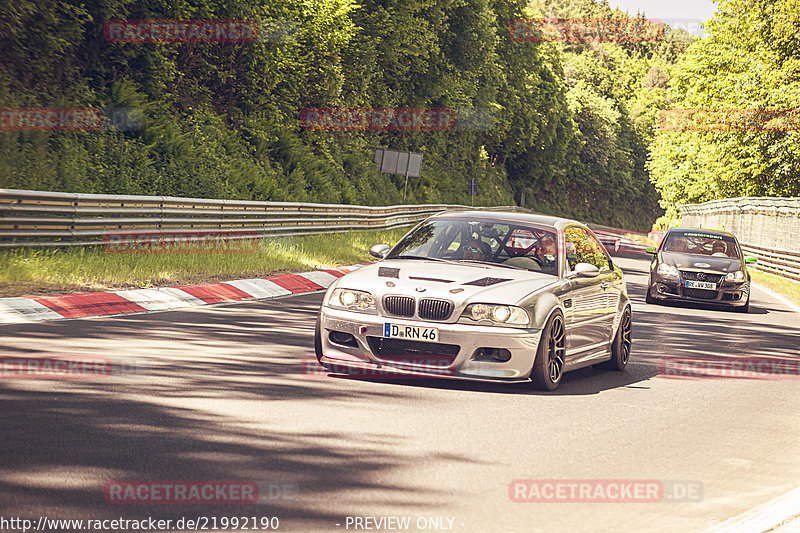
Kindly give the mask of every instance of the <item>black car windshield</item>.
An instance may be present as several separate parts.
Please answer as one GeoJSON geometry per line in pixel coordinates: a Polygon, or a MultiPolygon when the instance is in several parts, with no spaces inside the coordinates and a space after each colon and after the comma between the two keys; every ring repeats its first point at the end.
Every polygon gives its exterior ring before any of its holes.
{"type": "Polygon", "coordinates": [[[717,257],[740,258],[740,253],[737,244],[734,238],[730,236],[699,232],[673,232],[668,234],[664,242],[663,251],[695,255],[700,255],[717,257]]]}
{"type": "Polygon", "coordinates": [[[480,263],[494,264],[557,275],[557,265],[558,251],[555,231],[526,225],[503,221],[468,220],[460,219],[445,219],[426,222],[404,237],[387,256],[387,259],[410,257],[453,261],[473,264],[480,263]]]}

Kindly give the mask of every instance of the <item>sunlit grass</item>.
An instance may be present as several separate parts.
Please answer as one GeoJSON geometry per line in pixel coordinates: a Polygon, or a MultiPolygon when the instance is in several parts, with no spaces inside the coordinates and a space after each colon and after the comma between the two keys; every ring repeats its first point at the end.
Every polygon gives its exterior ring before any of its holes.
{"type": "Polygon", "coordinates": [[[262,239],[256,250],[246,253],[109,253],[102,246],[53,249],[24,248],[0,251],[0,296],[153,287],[267,276],[287,272],[298,272],[358,263],[373,260],[368,253],[369,247],[377,243],[393,244],[408,231],[407,227],[387,230],[373,230],[334,234],[262,239]]]}
{"type": "Polygon", "coordinates": [[[749,271],[754,281],[780,294],[796,304],[800,305],[800,282],[796,282],[789,279],[760,271],[750,268],[749,271]]]}

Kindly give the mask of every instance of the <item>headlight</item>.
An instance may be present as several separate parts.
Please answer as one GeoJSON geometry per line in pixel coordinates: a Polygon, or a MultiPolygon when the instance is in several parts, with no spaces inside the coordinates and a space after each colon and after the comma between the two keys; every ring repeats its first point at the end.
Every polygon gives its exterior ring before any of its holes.
{"type": "Polygon", "coordinates": [[[678,269],[674,266],[669,264],[662,263],[658,266],[657,273],[662,276],[672,278],[679,278],[680,276],[678,269]]]}
{"type": "Polygon", "coordinates": [[[725,278],[726,281],[743,282],[745,279],[744,271],[740,270],[738,271],[732,272],[727,274],[725,278]]]}
{"type": "Polygon", "coordinates": [[[530,320],[528,315],[523,308],[514,306],[477,303],[468,305],[461,317],[476,321],[488,320],[496,324],[520,326],[527,326],[530,320]]]}
{"type": "Polygon", "coordinates": [[[376,312],[375,302],[373,297],[369,292],[356,290],[344,289],[335,289],[331,294],[328,300],[328,306],[362,312],[376,312]]]}

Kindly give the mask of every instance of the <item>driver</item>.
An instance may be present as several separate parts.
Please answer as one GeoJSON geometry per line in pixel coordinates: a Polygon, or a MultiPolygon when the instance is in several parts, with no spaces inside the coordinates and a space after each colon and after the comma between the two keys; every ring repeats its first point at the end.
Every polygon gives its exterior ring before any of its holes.
{"type": "Polygon", "coordinates": [[[464,244],[463,249],[462,259],[467,260],[486,261],[491,254],[491,247],[486,243],[477,239],[471,239],[464,244]]]}
{"type": "Polygon", "coordinates": [[[542,248],[542,255],[546,257],[551,260],[555,260],[556,250],[556,243],[554,238],[550,236],[546,235],[541,238],[542,248]]]}
{"type": "Polygon", "coordinates": [[[720,241],[716,241],[713,243],[712,250],[712,255],[721,254],[725,254],[726,250],[726,247],[724,243],[720,241]]]}

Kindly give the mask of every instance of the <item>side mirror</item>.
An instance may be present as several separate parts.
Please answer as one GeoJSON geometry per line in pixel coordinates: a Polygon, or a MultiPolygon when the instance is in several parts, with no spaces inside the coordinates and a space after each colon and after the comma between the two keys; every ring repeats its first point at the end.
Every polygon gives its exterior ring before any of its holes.
{"type": "Polygon", "coordinates": [[[369,254],[374,257],[379,259],[383,259],[388,253],[391,248],[388,244],[376,244],[369,249],[369,254]]]}
{"type": "Polygon", "coordinates": [[[655,246],[648,246],[645,251],[648,253],[653,254],[657,254],[658,250],[659,249],[655,246]]]}
{"type": "Polygon", "coordinates": [[[758,261],[757,257],[752,256],[748,256],[746,257],[745,258],[745,263],[748,264],[754,264],[758,262],[758,261]]]}
{"type": "Polygon", "coordinates": [[[587,263],[578,263],[575,267],[574,271],[577,277],[586,278],[591,278],[596,277],[599,273],[599,269],[594,265],[587,263]]]}

